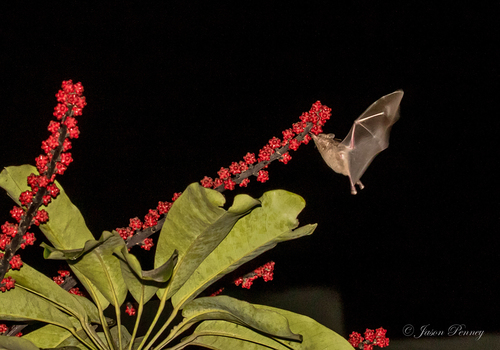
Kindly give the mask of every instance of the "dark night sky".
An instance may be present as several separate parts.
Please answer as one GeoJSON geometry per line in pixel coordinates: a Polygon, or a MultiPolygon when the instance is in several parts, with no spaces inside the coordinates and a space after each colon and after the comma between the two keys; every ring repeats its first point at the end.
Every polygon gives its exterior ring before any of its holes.
{"type": "MultiPolygon", "coordinates": [[[[320,223],[313,236],[282,244],[259,259],[262,263],[273,258],[277,262],[275,282],[257,288],[286,288],[299,285],[335,287],[343,296],[347,329],[388,327],[397,338],[403,325],[410,323],[444,325],[463,322],[470,329],[500,331],[497,320],[498,306],[498,206],[494,164],[498,158],[498,109],[492,110],[498,93],[498,5],[481,8],[400,3],[399,7],[370,2],[338,6],[304,5],[291,8],[268,2],[240,2],[230,5],[159,2],[153,4],[66,2],[64,6],[45,3],[37,9],[20,2],[14,7],[2,5],[0,25],[1,54],[0,59],[0,167],[35,162],[56,102],[54,97],[63,79],[83,82],[88,105],[79,121],[81,133],[72,150],[74,161],[60,181],[96,236],[103,231],[128,225],[128,217],[143,216],[148,209],[206,175],[216,177],[216,171],[249,152],[257,152],[268,140],[290,126],[317,100],[332,108],[332,118],[323,129],[343,138],[355,118],[378,98],[400,88],[404,90],[400,119],[393,129],[390,148],[379,155],[363,177],[366,189],[351,197],[347,178],[333,173],[324,163],[312,144],[299,148],[288,165],[273,163],[269,169],[270,181],[263,185],[253,180],[244,192],[258,197],[267,189],[282,188],[304,196],[308,205],[299,218],[302,223],[320,223]]],[[[1,220],[9,220],[10,198],[0,200],[1,220]]]]}

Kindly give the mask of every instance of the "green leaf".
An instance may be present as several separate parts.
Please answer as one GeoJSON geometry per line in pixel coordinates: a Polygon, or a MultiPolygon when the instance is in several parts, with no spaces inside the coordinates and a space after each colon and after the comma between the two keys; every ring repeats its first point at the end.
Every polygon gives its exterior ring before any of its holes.
{"type": "MultiPolygon", "coordinates": [[[[49,221],[45,224],[40,225],[40,229],[54,246],[59,249],[77,249],[82,247],[86,241],[94,239],[93,234],[89,231],[81,214],[77,207],[72,203],[59,182],[55,181],[55,183],[60,190],[59,194],[45,209],[49,215],[49,221]]],[[[0,186],[5,189],[10,197],[20,206],[19,198],[20,194],[30,188],[27,184],[27,177],[32,173],[39,174],[35,166],[27,165],[6,167],[0,174],[0,186]]]]}
{"type": "MultiPolygon", "coordinates": [[[[225,201],[223,195],[217,191],[205,188],[196,183],[189,185],[179,198],[175,201],[167,216],[158,240],[155,258],[155,267],[162,266],[172,255],[176,249],[179,255],[168,290],[167,298],[177,291],[191,275],[199,265],[227,235],[237,220],[248,213],[252,207],[259,205],[258,201],[246,195],[240,195],[235,197],[233,206],[226,211],[221,207],[225,201]]],[[[163,294],[163,289],[159,294],[163,294]]]]}
{"type": "MultiPolygon", "coordinates": [[[[81,249],[87,241],[94,240],[94,237],[88,229],[80,212],[73,204],[58,181],[54,182],[60,190],[59,194],[45,209],[49,215],[49,220],[47,223],[40,225],[40,229],[56,249],[64,250],[81,249]]],[[[30,188],[27,184],[27,178],[31,173],[38,174],[38,170],[33,165],[24,165],[20,166],[13,166],[5,168],[0,174],[0,187],[4,188],[9,196],[20,206],[19,198],[20,194],[30,188]]],[[[73,270],[89,293],[99,302],[104,310],[109,304],[105,298],[89,280],[85,278],[83,274],[76,270],[73,270]]]]}
{"type": "Polygon", "coordinates": [[[237,222],[227,236],[219,245],[200,265],[192,275],[172,298],[173,307],[181,307],[194,298],[208,286],[226,274],[234,270],[243,264],[264,252],[275,247],[278,243],[310,234],[314,231],[316,225],[307,225],[293,231],[298,225],[297,216],[306,204],[303,198],[293,193],[282,190],[276,190],[265,193],[260,199],[262,204],[237,222]]]}
{"type": "Polygon", "coordinates": [[[335,332],[317,322],[312,318],[285,310],[263,305],[253,305],[259,309],[277,312],[287,318],[291,329],[293,332],[301,334],[303,337],[303,341],[301,344],[284,340],[277,340],[290,347],[297,350],[308,349],[331,350],[352,350],[353,348],[351,344],[344,338],[335,332]]]}
{"type": "Polygon", "coordinates": [[[151,299],[159,288],[170,279],[174,267],[177,260],[178,253],[175,251],[170,259],[161,266],[153,270],[143,271],[137,258],[133,255],[129,253],[127,247],[125,246],[119,251],[114,253],[120,258],[120,264],[123,278],[129,291],[137,302],[141,303],[141,295],[144,304],[151,299]]]}
{"type": "Polygon", "coordinates": [[[215,297],[208,297],[196,299],[185,306],[182,313],[185,319],[182,323],[188,326],[203,320],[224,320],[239,324],[273,336],[298,341],[302,340],[301,336],[293,333],[290,329],[286,318],[280,314],[275,312],[256,308],[250,303],[226,296],[217,296],[215,297]]]}
{"type": "Polygon", "coordinates": [[[0,349],[13,350],[38,350],[40,349],[36,346],[30,341],[29,340],[18,337],[16,337],[0,335],[0,349]]]}
{"type": "Polygon", "coordinates": [[[85,298],[76,296],[67,292],[52,280],[23,262],[23,267],[19,270],[11,270],[6,274],[16,280],[16,285],[22,288],[32,292],[47,299],[51,302],[70,313],[83,322],[88,322],[88,317],[91,322],[99,322],[99,318],[98,311],[95,305],[85,298]]]}
{"type": "Polygon", "coordinates": [[[84,278],[77,275],[89,292],[88,282],[91,282],[90,287],[96,288],[106,299],[110,303],[116,307],[120,307],[127,295],[127,288],[123,279],[120,264],[120,260],[113,254],[114,250],[123,246],[124,242],[121,237],[110,232],[105,231],[99,240],[102,244],[94,245],[94,248],[87,252],[76,261],[68,260],[69,265],[75,272],[75,274],[80,273],[84,278]]]}
{"type": "Polygon", "coordinates": [[[0,319],[7,321],[39,321],[56,325],[68,329],[73,329],[73,325],[69,317],[57,308],[50,302],[41,297],[40,297],[21,288],[15,288],[4,293],[0,293],[0,319]]]}
{"type": "Polygon", "coordinates": [[[225,321],[218,321],[208,320],[201,323],[195,330],[193,335],[184,340],[183,344],[190,345],[196,345],[206,347],[211,349],[226,350],[240,349],[251,350],[267,350],[271,349],[284,350],[290,350],[290,347],[285,346],[272,338],[256,332],[244,326],[225,321]]]}
{"type": "MultiPolygon", "coordinates": [[[[82,343],[70,332],[60,327],[59,327],[50,324],[32,331],[21,338],[31,341],[36,346],[43,349],[51,348],[74,347],[87,350],[88,348],[82,343]]],[[[83,331],[80,326],[78,333],[83,339],[88,339],[83,331]]]]}

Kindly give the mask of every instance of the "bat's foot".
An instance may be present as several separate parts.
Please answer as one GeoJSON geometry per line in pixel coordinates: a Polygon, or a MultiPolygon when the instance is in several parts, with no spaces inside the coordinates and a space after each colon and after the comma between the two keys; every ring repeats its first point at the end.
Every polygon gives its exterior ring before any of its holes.
{"type": "MultiPolygon", "coordinates": [[[[352,195],[356,195],[357,193],[357,191],[355,186],[352,182],[351,184],[351,193],[352,195]]],[[[358,185],[360,189],[360,190],[364,189],[365,186],[360,182],[362,181],[358,181],[357,183],[356,181],[356,185],[358,185]]]]}

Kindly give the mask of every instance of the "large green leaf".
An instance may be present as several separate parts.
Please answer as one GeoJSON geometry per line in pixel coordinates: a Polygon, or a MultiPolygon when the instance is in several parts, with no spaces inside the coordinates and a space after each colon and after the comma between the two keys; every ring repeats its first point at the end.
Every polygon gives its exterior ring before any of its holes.
{"type": "Polygon", "coordinates": [[[298,343],[274,338],[293,349],[303,350],[304,349],[333,350],[353,350],[352,345],[344,338],[332,330],[320,324],[313,319],[306,316],[285,310],[264,305],[253,305],[259,309],[277,312],[287,318],[292,331],[301,334],[303,337],[303,343],[298,343]]]}
{"type": "Polygon", "coordinates": [[[286,318],[278,313],[272,311],[257,309],[250,303],[227,296],[217,296],[196,299],[186,305],[182,314],[185,317],[181,324],[177,327],[176,334],[180,334],[192,325],[203,320],[224,320],[243,325],[261,332],[278,337],[299,341],[301,340],[301,336],[293,333],[290,329],[286,318]]]}
{"type": "MultiPolygon", "coordinates": [[[[72,203],[62,187],[56,180],[55,183],[60,190],[59,194],[48,206],[44,208],[49,214],[49,220],[47,223],[40,225],[40,229],[54,246],[58,249],[64,250],[81,249],[87,241],[94,240],[94,237],[87,227],[83,217],[77,207],[72,203]]],[[[38,170],[33,165],[23,165],[19,166],[13,166],[5,168],[0,174],[0,187],[4,188],[9,196],[20,206],[19,198],[20,194],[30,188],[27,184],[27,178],[31,173],[38,174],[38,170]]],[[[74,270],[74,272],[87,290],[100,304],[104,310],[109,303],[106,299],[99,291],[80,271],[74,270]]]]}
{"type": "MultiPolygon", "coordinates": [[[[88,350],[88,347],[86,346],[77,338],[72,333],[62,328],[49,324],[24,335],[22,338],[30,341],[38,347],[43,349],[52,348],[75,347],[84,350],[88,350]]],[[[77,323],[75,319],[72,320],[77,329],[77,334],[83,339],[91,343],[91,342],[86,336],[81,327],[77,327],[77,323]]]]}
{"type": "Polygon", "coordinates": [[[11,270],[6,274],[16,280],[16,285],[22,288],[32,292],[47,299],[59,307],[70,313],[83,322],[99,322],[99,318],[98,311],[95,305],[85,298],[76,296],[67,292],[53,281],[27,264],[25,262],[20,270],[11,270]]]}
{"type": "Polygon", "coordinates": [[[290,350],[290,347],[285,346],[274,339],[254,331],[246,327],[231,322],[207,320],[201,323],[195,330],[193,334],[182,341],[179,347],[174,346],[172,349],[181,349],[183,345],[196,345],[212,349],[225,350],[243,349],[247,350],[267,350],[271,349],[282,350],[290,350]]]}
{"type": "MultiPolygon", "coordinates": [[[[59,249],[77,249],[82,247],[86,241],[94,239],[92,233],[88,230],[83,217],[77,207],[72,203],[62,187],[56,180],[55,182],[60,191],[59,195],[45,208],[49,215],[49,221],[45,224],[40,225],[40,229],[54,246],[59,249]]],[[[27,184],[27,177],[33,173],[39,175],[35,166],[27,165],[6,167],[0,174],[0,186],[5,189],[10,197],[20,206],[19,198],[20,194],[30,188],[27,184]]]]}
{"type": "Polygon", "coordinates": [[[260,203],[247,195],[240,195],[235,197],[233,205],[227,211],[221,208],[225,201],[223,195],[217,191],[205,188],[195,182],[187,187],[183,193],[174,203],[167,216],[158,240],[155,258],[155,268],[163,265],[172,255],[174,251],[178,251],[178,261],[174,269],[171,283],[169,284],[167,298],[177,291],[191,275],[199,265],[227,235],[237,220],[249,212],[252,208],[260,203]]]}
{"type": "Polygon", "coordinates": [[[52,303],[37,295],[29,292],[21,288],[16,288],[4,293],[0,293],[0,320],[11,321],[39,321],[56,325],[68,329],[74,329],[70,317],[55,307],[52,303]]]}
{"type": "Polygon", "coordinates": [[[32,342],[28,340],[23,338],[15,337],[0,335],[0,349],[11,350],[39,350],[39,348],[32,343],[32,342]]]}
{"type": "Polygon", "coordinates": [[[111,304],[116,307],[120,307],[127,295],[127,288],[122,275],[119,258],[113,254],[115,249],[121,248],[124,243],[122,238],[118,235],[105,231],[99,240],[103,244],[95,245],[95,247],[82,256],[76,262],[67,260],[71,268],[85,276],[86,280],[90,281],[107,300],[111,304]]]}
{"type": "Polygon", "coordinates": [[[317,225],[307,225],[293,231],[298,225],[297,216],[306,204],[303,198],[290,192],[282,190],[266,192],[260,199],[261,207],[256,208],[249,214],[240,219],[234,226],[229,234],[219,245],[200,265],[186,282],[172,298],[173,307],[181,307],[194,298],[208,286],[226,274],[234,270],[243,264],[264,252],[275,247],[277,243],[300,237],[312,233],[317,225]]]}
{"type": "Polygon", "coordinates": [[[120,264],[123,278],[126,284],[128,289],[136,301],[144,304],[151,299],[162,284],[166,283],[170,278],[174,267],[177,261],[177,252],[175,251],[168,261],[161,266],[153,270],[143,271],[138,260],[134,255],[129,253],[127,247],[125,246],[119,251],[115,250],[115,254],[120,258],[120,264]]]}

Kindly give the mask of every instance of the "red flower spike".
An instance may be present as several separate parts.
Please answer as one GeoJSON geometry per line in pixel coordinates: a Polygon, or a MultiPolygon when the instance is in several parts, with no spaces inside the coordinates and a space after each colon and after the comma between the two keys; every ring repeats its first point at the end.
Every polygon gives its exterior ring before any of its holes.
{"type": "Polygon", "coordinates": [[[58,132],[60,127],[60,123],[55,121],[51,120],[49,124],[47,129],[52,133],[56,133],[58,132]]]}
{"type": "Polygon", "coordinates": [[[0,334],[3,334],[7,332],[8,331],[8,327],[4,324],[0,324],[0,334]]]}
{"type": "Polygon", "coordinates": [[[159,214],[163,214],[168,213],[172,205],[172,203],[168,202],[163,202],[159,201],[158,204],[157,209],[159,214]]]}
{"type": "Polygon", "coordinates": [[[223,167],[221,167],[221,168],[217,173],[219,176],[221,180],[225,180],[230,177],[230,173],[228,169],[223,167]]]}
{"type": "Polygon", "coordinates": [[[62,277],[65,277],[70,276],[70,272],[67,270],[58,270],[58,274],[62,277]]]}
{"type": "Polygon", "coordinates": [[[26,232],[23,236],[23,243],[21,243],[21,249],[23,249],[28,245],[33,245],[36,240],[35,236],[34,234],[30,232],[26,232]]]}
{"type": "Polygon", "coordinates": [[[294,138],[295,139],[290,140],[289,145],[289,149],[296,151],[300,145],[300,141],[298,141],[298,140],[294,138]]]}
{"type": "Polygon", "coordinates": [[[203,187],[207,188],[211,188],[213,184],[213,182],[212,178],[205,176],[200,182],[203,187]]]}
{"type": "Polygon", "coordinates": [[[212,296],[216,296],[220,294],[224,289],[224,287],[221,288],[215,292],[210,295],[210,296],[214,297],[212,296]]]}
{"type": "Polygon", "coordinates": [[[60,89],[56,95],[55,94],[57,101],[62,103],[66,102],[66,100],[67,94],[63,91],[61,90],[60,89]]]}
{"type": "Polygon", "coordinates": [[[147,238],[142,242],[141,247],[141,248],[146,250],[148,251],[154,246],[153,239],[151,238],[147,238]]]}
{"type": "Polygon", "coordinates": [[[246,178],[238,185],[241,187],[247,187],[247,186],[250,181],[248,178],[246,178]]]}
{"type": "Polygon", "coordinates": [[[240,170],[242,172],[243,172],[247,170],[248,170],[248,164],[246,162],[242,161],[239,162],[240,170]]]}
{"type": "Polygon", "coordinates": [[[0,285],[3,285],[0,289],[1,292],[5,292],[7,290],[13,289],[15,286],[15,281],[12,277],[8,276],[10,277],[5,278],[1,281],[0,285]]]}
{"type": "Polygon", "coordinates": [[[60,285],[64,282],[64,278],[61,276],[55,276],[57,277],[53,277],[54,282],[59,285],[60,285]]]}
{"type": "Polygon", "coordinates": [[[68,292],[72,294],[81,296],[85,296],[79,289],[78,287],[74,287],[76,288],[71,288],[68,292]]]}
{"type": "Polygon", "coordinates": [[[219,179],[221,178],[216,178],[213,183],[213,188],[216,188],[223,184],[223,180],[219,179]]]}
{"type": "Polygon", "coordinates": [[[278,160],[281,162],[285,164],[287,164],[292,158],[289,153],[290,152],[286,152],[286,153],[282,155],[282,157],[278,160]]]}
{"type": "Polygon", "coordinates": [[[261,169],[258,173],[257,180],[258,181],[262,183],[267,182],[265,181],[269,180],[268,171],[262,170],[261,169]]]}
{"type": "Polygon", "coordinates": [[[67,152],[66,151],[72,148],[71,141],[66,138],[63,143],[63,152],[67,152]]]}
{"type": "MultiPolygon", "coordinates": [[[[69,128],[71,128],[76,127],[77,123],[77,120],[75,118],[71,117],[67,117],[63,123],[64,124],[69,128]]],[[[59,124],[58,122],[57,124],[59,124]]]]}
{"type": "Polygon", "coordinates": [[[233,175],[235,175],[241,173],[241,171],[239,163],[235,162],[231,162],[233,163],[229,166],[229,172],[233,175]]]}
{"type": "Polygon", "coordinates": [[[13,256],[9,262],[9,265],[10,263],[12,269],[18,270],[22,267],[23,263],[22,264],[21,258],[19,254],[17,254],[13,256]]]}
{"type": "Polygon", "coordinates": [[[33,197],[33,192],[31,191],[26,191],[22,193],[21,194],[19,198],[19,199],[22,205],[27,205],[31,203],[32,203],[33,197]]]}
{"type": "Polygon", "coordinates": [[[230,178],[224,181],[224,188],[230,190],[234,190],[235,186],[235,182],[230,178]]]}
{"type": "Polygon", "coordinates": [[[2,233],[8,236],[13,237],[17,234],[18,226],[17,224],[9,223],[7,220],[1,227],[2,233]]]}
{"type": "Polygon", "coordinates": [[[132,305],[131,303],[127,303],[126,309],[125,312],[126,313],[130,316],[132,316],[136,314],[136,310],[135,309],[132,305]]]}
{"type": "Polygon", "coordinates": [[[77,125],[76,127],[75,127],[68,129],[69,138],[73,139],[74,138],[78,138],[80,133],[77,125]]]}
{"type": "Polygon", "coordinates": [[[245,162],[249,165],[250,165],[256,162],[255,154],[253,153],[247,153],[243,158],[245,162]]]}
{"type": "Polygon", "coordinates": [[[141,220],[137,217],[130,219],[130,223],[129,225],[132,229],[136,230],[140,230],[142,226],[142,224],[141,220]]]}
{"type": "Polygon", "coordinates": [[[10,213],[12,217],[13,218],[18,222],[20,222],[22,218],[23,215],[25,214],[24,209],[20,208],[21,207],[14,206],[10,213]]]}

